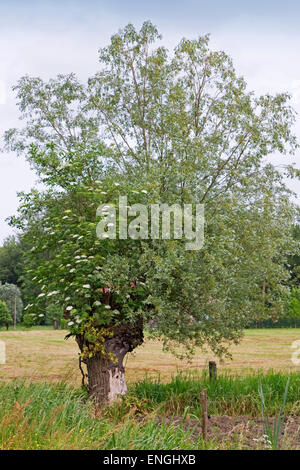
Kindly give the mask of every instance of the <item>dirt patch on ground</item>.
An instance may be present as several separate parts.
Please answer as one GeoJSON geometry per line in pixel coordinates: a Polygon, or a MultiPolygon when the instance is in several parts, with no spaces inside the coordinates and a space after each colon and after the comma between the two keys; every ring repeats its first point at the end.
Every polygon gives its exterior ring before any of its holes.
{"type": "MultiPolygon", "coordinates": [[[[207,441],[215,443],[217,448],[244,449],[267,449],[271,448],[271,444],[266,436],[264,436],[264,422],[262,418],[255,418],[247,416],[213,416],[208,418],[207,441]]],[[[285,418],[280,439],[280,449],[300,449],[300,416],[290,416],[285,418]]],[[[200,420],[186,418],[183,424],[182,418],[168,417],[162,421],[166,423],[178,425],[183,425],[184,430],[191,432],[191,436],[197,437],[202,435],[202,430],[200,420]]],[[[274,418],[268,418],[272,427],[274,423],[274,418]]]]}

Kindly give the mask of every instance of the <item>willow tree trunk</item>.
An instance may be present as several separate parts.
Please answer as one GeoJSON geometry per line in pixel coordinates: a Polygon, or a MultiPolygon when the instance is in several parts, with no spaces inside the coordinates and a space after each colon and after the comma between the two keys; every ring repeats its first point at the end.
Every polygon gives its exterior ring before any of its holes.
{"type": "MultiPolygon", "coordinates": [[[[112,328],[113,335],[105,340],[105,354],[99,353],[90,358],[87,358],[83,361],[87,367],[88,387],[89,395],[94,398],[97,403],[101,405],[106,404],[110,404],[127,392],[127,388],[125,378],[125,370],[123,362],[125,355],[130,352],[143,342],[143,330],[141,325],[136,326],[124,325],[112,328]]],[[[85,343],[84,338],[78,336],[76,339],[81,351],[85,343]]]]}

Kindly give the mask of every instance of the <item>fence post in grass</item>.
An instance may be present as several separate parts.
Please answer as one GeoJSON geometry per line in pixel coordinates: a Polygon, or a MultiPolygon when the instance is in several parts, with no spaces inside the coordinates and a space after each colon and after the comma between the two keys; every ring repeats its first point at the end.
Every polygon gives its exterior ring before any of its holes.
{"type": "Polygon", "coordinates": [[[208,421],[207,412],[207,398],[206,389],[203,389],[202,392],[201,396],[202,412],[202,434],[203,440],[206,440],[207,438],[207,419],[208,421]]]}
{"type": "Polygon", "coordinates": [[[58,321],[56,317],[54,317],[53,320],[54,324],[53,325],[55,330],[59,329],[58,328],[58,321]]]}
{"type": "Polygon", "coordinates": [[[215,361],[209,361],[209,377],[210,381],[218,379],[217,378],[217,366],[215,361]]]}

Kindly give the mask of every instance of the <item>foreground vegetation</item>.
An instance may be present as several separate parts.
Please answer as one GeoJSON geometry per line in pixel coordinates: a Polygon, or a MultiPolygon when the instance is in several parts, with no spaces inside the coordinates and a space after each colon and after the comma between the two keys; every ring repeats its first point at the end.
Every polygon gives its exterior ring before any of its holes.
{"type": "MultiPolygon", "coordinates": [[[[201,433],[195,431],[201,420],[201,389],[206,387],[208,399],[208,414],[233,416],[248,415],[250,424],[252,418],[260,416],[261,408],[259,393],[259,386],[261,382],[266,399],[266,413],[272,417],[279,411],[288,374],[270,372],[243,377],[223,375],[214,382],[210,382],[206,374],[195,373],[187,375],[179,374],[165,385],[158,380],[146,379],[131,385],[128,395],[112,407],[95,408],[93,404],[88,398],[84,388],[75,388],[63,383],[28,383],[18,380],[0,384],[0,449],[188,449],[225,448],[248,448],[242,440],[234,433],[229,440],[211,437],[204,443],[201,433]],[[192,423],[194,428],[187,428],[187,423],[192,423]]],[[[285,411],[286,415],[300,416],[300,373],[292,373],[290,377],[290,384],[285,411]]]]}
{"type": "Polygon", "coordinates": [[[224,449],[269,448],[262,439],[264,435],[259,388],[261,382],[266,404],[266,415],[270,418],[278,414],[288,377],[290,381],[284,413],[292,420],[293,429],[285,422],[285,428],[289,431],[280,448],[300,448],[298,425],[300,430],[300,372],[298,367],[291,362],[291,343],[299,338],[299,329],[246,330],[242,343],[231,350],[233,359],[218,364],[218,381],[210,382],[207,376],[207,360],[215,358],[198,352],[191,363],[177,360],[168,353],[163,353],[161,342],[148,339],[145,344],[127,358],[128,396],[111,408],[96,409],[87,396],[86,389],[81,387],[81,376],[76,363],[76,345],[74,340],[65,341],[66,330],[33,329],[25,331],[0,331],[0,340],[6,341],[7,363],[0,366],[0,449],[224,449]],[[211,427],[207,441],[203,442],[201,431],[201,388],[207,388],[209,423],[211,427]],[[276,364],[276,370],[271,370],[272,364],[276,364]]]}

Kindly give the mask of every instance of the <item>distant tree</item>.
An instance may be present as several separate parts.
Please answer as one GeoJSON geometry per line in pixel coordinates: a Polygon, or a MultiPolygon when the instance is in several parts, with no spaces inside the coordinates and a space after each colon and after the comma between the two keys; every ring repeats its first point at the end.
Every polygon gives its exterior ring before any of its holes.
{"type": "Polygon", "coordinates": [[[12,321],[14,317],[15,305],[16,302],[16,318],[17,322],[20,322],[22,317],[23,305],[20,289],[16,285],[7,283],[0,285],[0,300],[4,301],[7,306],[12,319],[12,321]]]}
{"type": "Polygon", "coordinates": [[[63,309],[59,304],[51,303],[49,304],[48,304],[46,308],[45,323],[47,325],[54,325],[54,320],[56,317],[59,327],[64,327],[66,326],[66,322],[64,318],[63,317],[63,309]]]}
{"type": "Polygon", "coordinates": [[[1,300],[0,301],[0,326],[6,326],[7,331],[8,329],[10,324],[12,324],[12,319],[8,308],[5,302],[1,300]]]}
{"type": "Polygon", "coordinates": [[[0,282],[3,283],[14,284],[20,287],[22,283],[22,279],[21,278],[24,271],[24,266],[23,257],[24,251],[21,242],[14,236],[10,236],[4,240],[2,247],[0,247],[0,282]]]}
{"type": "Polygon", "coordinates": [[[12,284],[16,285],[20,288],[23,301],[27,303],[32,297],[36,297],[40,292],[39,286],[36,283],[32,282],[31,276],[26,273],[25,266],[25,254],[32,249],[32,245],[27,243],[22,235],[17,236],[11,236],[5,239],[2,246],[0,248],[0,284],[12,284]]]}
{"type": "MultiPolygon", "coordinates": [[[[300,288],[293,288],[291,291],[290,297],[289,310],[289,316],[294,320],[300,319],[300,288]]],[[[296,321],[295,323],[295,328],[296,326],[296,321]]]]}
{"type": "MultiPolygon", "coordinates": [[[[288,264],[290,272],[290,276],[289,285],[292,287],[300,287],[300,256],[299,251],[298,253],[293,255],[289,256],[288,260],[288,264]]],[[[300,220],[299,218],[299,223],[294,226],[293,229],[293,237],[295,241],[299,244],[300,244],[300,220]]]]}
{"type": "Polygon", "coordinates": [[[36,319],[34,319],[32,314],[28,313],[25,313],[23,316],[22,321],[22,325],[26,327],[27,328],[29,328],[37,324],[37,323],[36,319]]]}

